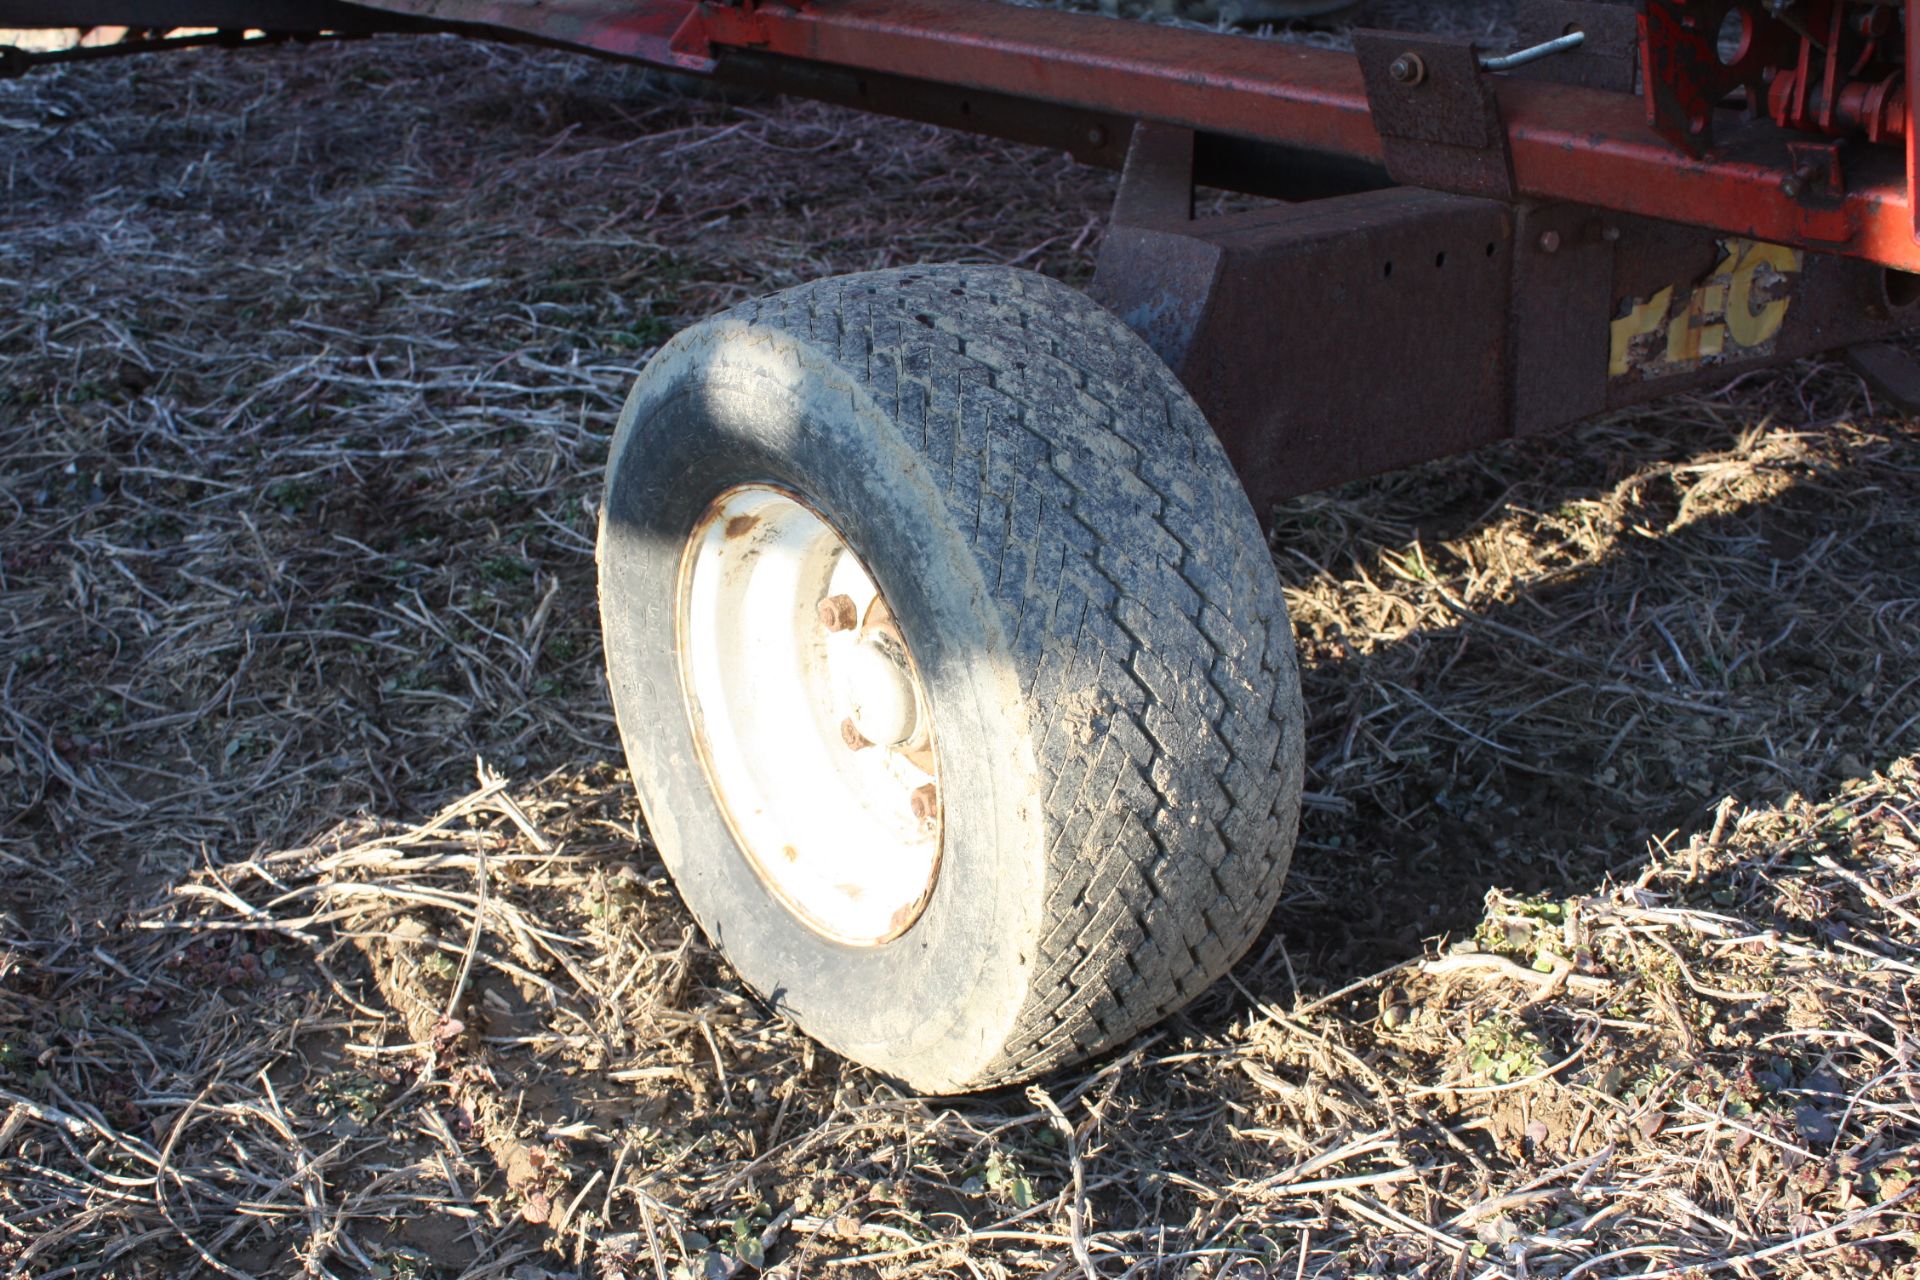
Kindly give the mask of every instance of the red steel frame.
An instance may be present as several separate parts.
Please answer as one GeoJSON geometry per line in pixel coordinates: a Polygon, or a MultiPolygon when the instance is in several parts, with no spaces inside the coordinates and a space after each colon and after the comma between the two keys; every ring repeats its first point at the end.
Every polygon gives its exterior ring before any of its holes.
{"type": "MultiPolygon", "coordinates": [[[[1190,128],[1201,134],[1393,167],[1358,58],[1345,52],[980,0],[360,0],[274,0],[269,7],[293,29],[339,27],[342,10],[400,29],[441,28],[526,38],[698,73],[726,71],[729,60],[765,59],[892,79],[899,111],[899,87],[975,92],[1026,104],[1055,127],[1078,114],[1190,128]]],[[[1893,145],[1854,145],[1846,155],[1844,190],[1806,190],[1806,138],[1724,109],[1693,127],[1711,146],[1675,135],[1671,118],[1651,128],[1647,107],[1636,94],[1509,76],[1484,76],[1511,181],[1503,199],[1558,202],[1671,221],[1920,272],[1920,132],[1906,126],[1920,54],[1920,0],[1902,0],[1908,43],[1904,102],[1891,105],[1893,145]]],[[[246,0],[0,0],[0,25],[127,23],[140,26],[231,25],[232,15],[256,8],[246,0]]],[[[1678,12],[1696,62],[1711,58],[1710,19],[1742,3],[1758,12],[1757,0],[1643,0],[1656,27],[1678,12]]],[[[1648,44],[1654,84],[1700,95],[1701,84],[1665,78],[1674,49],[1648,44]]],[[[1838,0],[1805,0],[1804,11],[1844,15],[1838,0]]],[[[1033,120],[1008,128],[1004,111],[999,126],[975,122],[983,131],[1033,132],[1033,120]]]]}
{"type": "MultiPolygon", "coordinates": [[[[431,21],[509,30],[544,40],[696,72],[712,71],[734,52],[764,54],[1133,118],[1368,161],[1382,160],[1383,148],[1358,62],[1350,53],[978,0],[748,0],[733,4],[680,0],[552,0],[536,6],[504,0],[370,0],[368,7],[431,21]]],[[[1698,156],[1655,133],[1639,96],[1542,81],[1494,76],[1499,113],[1508,133],[1515,197],[1568,202],[1700,226],[1920,272],[1915,200],[1905,148],[1878,148],[1850,160],[1844,195],[1794,199],[1781,190],[1795,165],[1770,123],[1743,126],[1732,113],[1715,131],[1719,144],[1698,156]]],[[[1909,38],[1920,40],[1920,0],[1906,0],[1909,38]]]]}

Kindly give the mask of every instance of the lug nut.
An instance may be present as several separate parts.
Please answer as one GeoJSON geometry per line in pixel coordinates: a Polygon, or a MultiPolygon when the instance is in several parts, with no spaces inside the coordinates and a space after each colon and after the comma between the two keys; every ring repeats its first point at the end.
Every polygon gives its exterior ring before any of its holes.
{"type": "Polygon", "coordinates": [[[1398,57],[1389,66],[1389,76],[1397,83],[1410,86],[1419,84],[1425,79],[1426,71],[1423,60],[1416,54],[1409,52],[1398,57]]]}
{"type": "Polygon", "coordinates": [[[843,719],[841,726],[841,734],[843,742],[850,750],[858,751],[872,747],[873,743],[862,734],[851,717],[843,719]]]}
{"type": "Polygon", "coordinates": [[[935,784],[929,783],[921,786],[912,793],[910,804],[912,813],[915,819],[924,823],[932,821],[938,813],[938,798],[935,784]]]}
{"type": "Polygon", "coordinates": [[[818,617],[828,631],[837,633],[853,629],[858,623],[858,610],[852,598],[844,593],[824,598],[818,606],[818,617]]]}

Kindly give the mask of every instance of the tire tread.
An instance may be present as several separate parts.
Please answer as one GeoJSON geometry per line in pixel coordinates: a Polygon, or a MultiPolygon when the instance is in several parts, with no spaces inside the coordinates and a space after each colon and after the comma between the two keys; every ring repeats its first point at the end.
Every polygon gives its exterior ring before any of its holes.
{"type": "Polygon", "coordinates": [[[1007,268],[943,266],[906,268],[816,281],[742,305],[733,315],[805,339],[832,357],[921,448],[1002,612],[1035,722],[1036,752],[1047,777],[1047,906],[1026,1002],[998,1058],[973,1083],[976,1088],[1017,1080],[1117,1044],[1204,990],[1247,950],[1270,913],[1290,856],[1301,791],[1302,715],[1291,630],[1258,524],[1216,438],[1185,391],[1139,338],[1085,296],[1043,277],[1007,268]]]}

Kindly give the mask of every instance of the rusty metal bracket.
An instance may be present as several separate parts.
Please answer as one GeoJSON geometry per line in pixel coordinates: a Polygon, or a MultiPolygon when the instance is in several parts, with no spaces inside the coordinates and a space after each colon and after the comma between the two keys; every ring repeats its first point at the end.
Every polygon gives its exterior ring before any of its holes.
{"type": "Polygon", "coordinates": [[[1262,516],[1280,499],[1484,444],[1508,434],[1509,207],[1497,202],[1409,189],[1393,189],[1224,215],[1179,226],[1112,228],[1090,293],[1143,335],[1177,374],[1213,425],[1262,516]]]}
{"type": "Polygon", "coordinates": [[[1262,515],[1280,498],[1474,446],[1509,433],[1507,342],[1512,211],[1495,201],[1408,189],[1391,189],[1267,207],[1196,220],[1191,217],[1192,134],[1143,123],[1136,131],[1116,209],[1090,293],[1140,333],[1177,374],[1209,417],[1262,515]]]}
{"type": "Polygon", "coordinates": [[[1168,223],[1183,223],[1192,220],[1195,158],[1195,131],[1181,127],[1142,121],[1134,129],[1112,215],[1114,225],[1153,226],[1168,223]]]}
{"type": "Polygon", "coordinates": [[[1144,338],[1177,371],[1198,338],[1223,260],[1217,246],[1189,232],[1193,212],[1194,132],[1180,127],[1143,122],[1135,126],[1108,233],[1105,237],[1092,293],[1144,338]]]}
{"type": "Polygon", "coordinates": [[[1537,432],[1604,411],[1608,405],[1608,328],[1598,320],[1611,317],[1615,279],[1615,248],[1621,237],[1619,222],[1580,205],[1522,206],[1515,235],[1512,298],[1513,421],[1516,433],[1537,432]]]}
{"type": "Polygon", "coordinates": [[[1386,167],[1395,180],[1407,185],[1498,199],[1512,199],[1515,193],[1510,141],[1490,76],[1481,68],[1479,54],[1471,40],[1357,29],[1352,35],[1374,125],[1381,138],[1386,167]]]}

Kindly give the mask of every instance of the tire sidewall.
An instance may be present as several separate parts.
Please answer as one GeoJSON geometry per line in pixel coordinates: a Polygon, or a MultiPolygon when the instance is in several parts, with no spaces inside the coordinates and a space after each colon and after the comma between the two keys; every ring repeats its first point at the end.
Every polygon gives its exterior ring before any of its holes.
{"type": "Polygon", "coordinates": [[[964,1086],[998,1055],[1025,999],[1037,946],[1046,871],[1045,836],[1032,729],[1001,616],[967,538],[954,524],[932,469],[889,417],[823,353],[787,333],[725,317],[685,331],[651,361],[624,407],[611,450],[599,541],[601,604],[610,685],[621,732],[652,837],[691,911],[747,983],[826,1045],[931,1092],[964,1086]],[[932,708],[944,829],[939,875],[922,915],[898,940],[870,948],[845,945],[813,932],[773,895],[735,839],[711,791],[691,726],[675,641],[682,558],[693,528],[717,496],[744,483],[790,489],[821,513],[864,561],[907,637],[932,708]]]}

